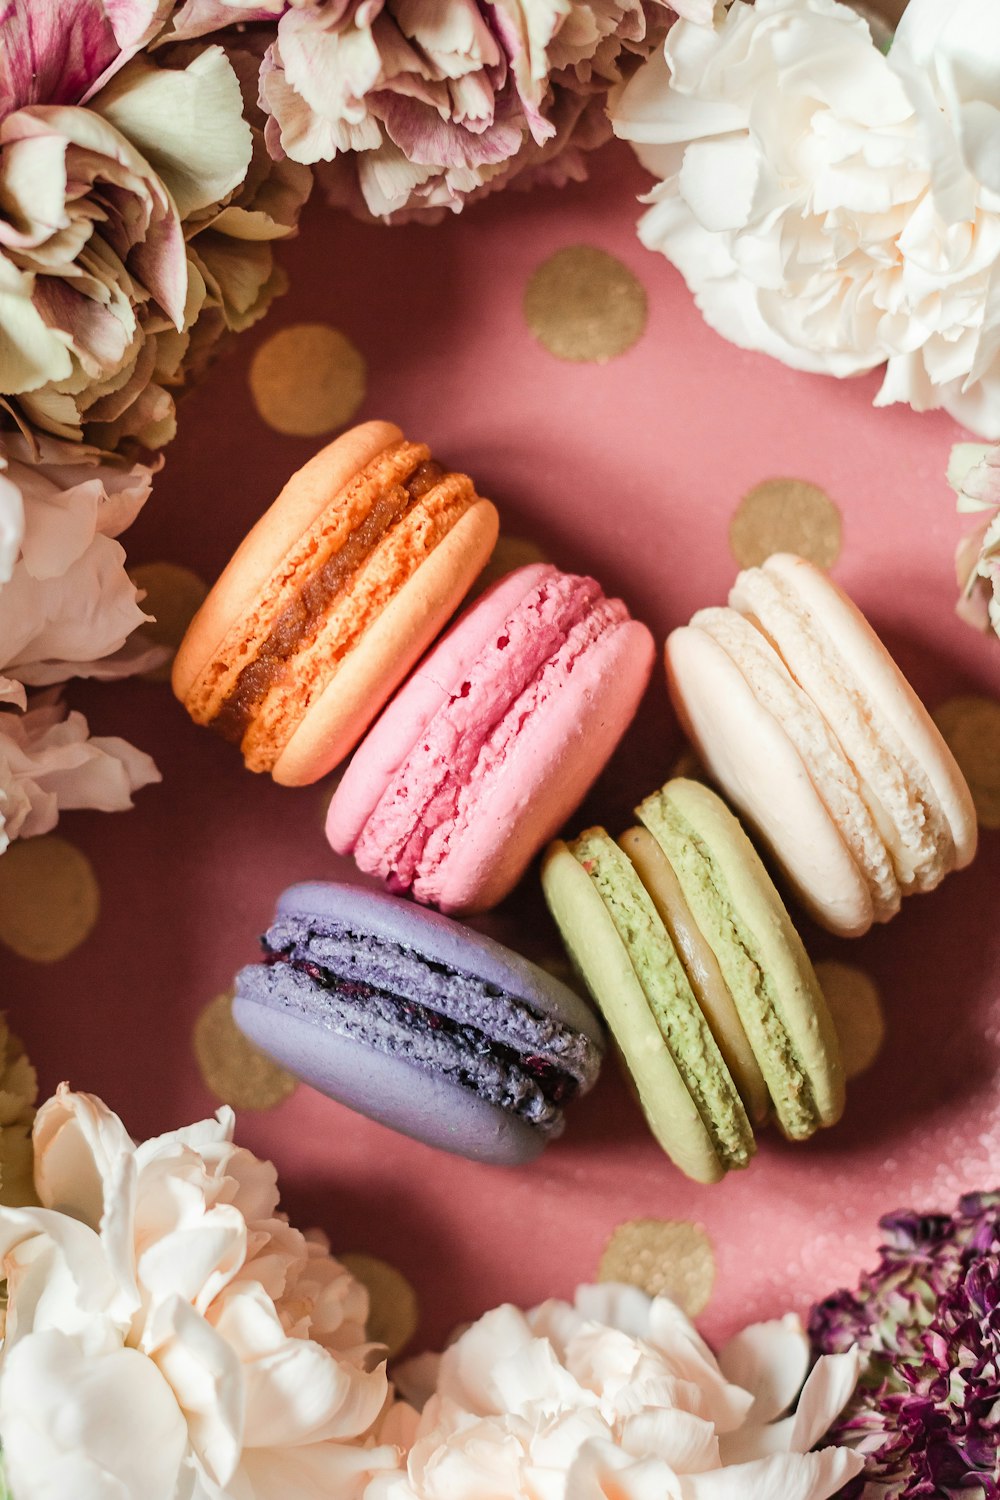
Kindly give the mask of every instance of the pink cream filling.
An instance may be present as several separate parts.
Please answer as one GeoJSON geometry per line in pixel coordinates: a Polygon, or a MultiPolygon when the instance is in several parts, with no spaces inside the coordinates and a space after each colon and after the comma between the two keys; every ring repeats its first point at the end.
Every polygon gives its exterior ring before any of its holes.
{"type": "Polygon", "coordinates": [[[595,580],[565,575],[545,579],[520,602],[437,713],[433,715],[366,822],[353,852],[358,865],[400,891],[415,886],[422,895],[470,817],[486,786],[500,773],[511,746],[526,721],[565,678],[577,658],[601,636],[628,617],[623,603],[605,600],[595,580]]]}

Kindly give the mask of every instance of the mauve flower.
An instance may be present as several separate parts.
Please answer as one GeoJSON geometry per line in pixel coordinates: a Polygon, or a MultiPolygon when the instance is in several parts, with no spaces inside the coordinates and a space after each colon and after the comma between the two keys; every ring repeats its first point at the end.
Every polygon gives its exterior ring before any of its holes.
{"type": "Polygon", "coordinates": [[[0,120],[18,108],[38,104],[77,104],[83,102],[154,37],[169,14],[175,0],[0,0],[0,120]]]}
{"type": "Polygon", "coordinates": [[[238,80],[220,48],[211,47],[181,69],[155,68],[143,58],[134,59],[88,108],[42,105],[17,110],[0,123],[0,185],[7,214],[0,221],[0,283],[6,292],[0,312],[0,391],[17,420],[31,428],[112,450],[126,436],[155,448],[173,434],[174,417],[169,385],[178,382],[188,332],[206,300],[205,281],[188,262],[184,221],[232,194],[243,182],[253,149],[238,80]],[[154,161],[141,151],[148,139],[156,144],[154,161]]]}
{"type": "MultiPolygon", "coordinates": [[[[465,0],[304,0],[283,10],[260,73],[260,101],[269,116],[266,138],[273,154],[305,163],[332,163],[322,174],[331,200],[376,218],[434,217],[516,177],[556,181],[583,175],[583,154],[610,134],[603,107],[609,85],[623,79],[660,39],[672,14],[664,0],[501,0],[487,7],[465,0]]],[[[179,13],[168,36],[201,34],[227,19],[253,18],[247,6],[222,0],[192,0],[179,13]]]]}
{"type": "Polygon", "coordinates": [[[36,1208],[0,1208],[0,1251],[7,1288],[6,1332],[0,1359],[0,1434],[11,1491],[21,1497],[72,1496],[74,1500],[225,1500],[354,1500],[373,1471],[395,1462],[395,1449],[375,1446],[369,1435],[388,1398],[384,1366],[369,1370],[371,1347],[365,1341],[366,1293],[319,1240],[297,1233],[279,1213],[274,1169],[232,1144],[232,1112],[136,1146],[100,1100],[63,1089],[38,1112],[34,1131],[36,1208]]]}
{"type": "Polygon", "coordinates": [[[956,571],[961,592],[958,608],[960,615],[976,628],[986,631],[991,627],[1000,637],[1000,448],[960,443],[953,448],[947,478],[958,495],[958,510],[963,513],[980,513],[983,517],[979,527],[961,540],[956,555],[956,571]]]}
{"type": "Polygon", "coordinates": [[[715,28],[679,21],[664,46],[611,101],[613,124],[658,179],[639,230],[643,243],[667,256],[682,272],[709,324],[733,342],[774,355],[796,368],[844,376],[886,365],[876,405],[904,401],[919,410],[941,407],[984,436],[1000,437],[1000,172],[995,146],[1000,128],[1000,7],[978,0],[910,0],[887,58],[875,45],[867,23],[850,7],[831,0],[737,0],[727,11],[717,6],[715,28]]]}
{"type": "Polygon", "coordinates": [[[43,105],[17,111],[0,124],[0,185],[7,211],[0,223],[0,391],[13,418],[24,428],[114,451],[131,444],[159,448],[175,434],[174,391],[199,370],[222,333],[247,327],[262,315],[284,282],[273,261],[272,242],[292,232],[310,185],[309,172],[297,163],[272,163],[263,142],[263,120],[255,104],[257,60],[235,47],[231,62],[218,46],[184,47],[132,59],[84,108],[43,105]]]}
{"type": "MultiPolygon", "coordinates": [[[[411,1431],[405,1473],[375,1476],[365,1500],[592,1500],[823,1500],[859,1471],[862,1462],[843,1447],[815,1448],[854,1390],[858,1360],[854,1352],[819,1362],[808,1377],[808,1342],[795,1317],[746,1329],[721,1351],[718,1362],[682,1313],[666,1298],[651,1300],[635,1288],[609,1286],[580,1288],[573,1305],[552,1300],[525,1315],[509,1305],[484,1315],[437,1359],[416,1361],[399,1372],[400,1387],[433,1391],[411,1431]]],[[[403,1418],[396,1413],[397,1433],[406,1436],[403,1418]]]]}
{"type": "Polygon", "coordinates": [[[1000,1193],[966,1195],[953,1214],[899,1212],[880,1220],[885,1237],[877,1270],[863,1277],[857,1292],[841,1291],[814,1308],[809,1327],[815,1349],[824,1354],[856,1346],[862,1351],[863,1366],[856,1396],[832,1431],[837,1441],[851,1446],[866,1457],[865,1475],[843,1493],[866,1500],[915,1500],[919,1497],[961,1497],[965,1500],[996,1500],[1000,1492],[1000,1193]]]}

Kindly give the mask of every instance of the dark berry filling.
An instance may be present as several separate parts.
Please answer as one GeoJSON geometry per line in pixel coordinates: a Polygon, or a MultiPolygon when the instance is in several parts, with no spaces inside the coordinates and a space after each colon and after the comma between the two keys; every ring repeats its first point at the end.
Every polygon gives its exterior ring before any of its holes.
{"type": "Polygon", "coordinates": [[[570,1101],[578,1091],[579,1082],[550,1059],[536,1054],[522,1054],[504,1043],[492,1040],[476,1027],[444,1015],[419,1001],[394,995],[381,988],[358,979],[342,977],[314,962],[287,951],[275,951],[262,939],[265,965],[283,963],[306,975],[320,987],[359,1007],[376,1000],[383,1009],[388,1008],[397,1016],[400,1025],[413,1032],[437,1032],[455,1039],[472,1056],[488,1058],[496,1065],[524,1074],[531,1079],[546,1102],[554,1108],[560,1108],[570,1101]]]}

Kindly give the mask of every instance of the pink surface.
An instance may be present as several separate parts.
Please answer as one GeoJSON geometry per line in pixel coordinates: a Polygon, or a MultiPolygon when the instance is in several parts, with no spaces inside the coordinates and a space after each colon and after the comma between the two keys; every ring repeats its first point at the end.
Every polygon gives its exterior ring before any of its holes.
{"type": "MultiPolygon", "coordinates": [[[[273,435],[255,417],[246,386],[251,350],[280,323],[324,318],[346,330],[369,360],[370,393],[360,416],[388,415],[450,462],[464,466],[499,504],[507,530],[535,538],[561,566],[592,573],[662,637],[700,606],[722,600],[735,574],[726,529],[739,495],[763,478],[791,474],[824,486],[844,512],[844,551],[835,574],[866,610],[928,703],[968,690],[1000,695],[1000,651],[955,619],[951,557],[960,527],[942,473],[957,429],[947,417],[870,409],[878,377],[838,385],[730,348],[704,327],[678,276],[632,237],[641,174],[623,149],[600,159],[591,185],[546,195],[507,194],[433,230],[360,228],[316,205],[286,256],[294,287],[267,327],[247,335],[182,412],[181,432],[145,513],[126,539],[133,561],[177,560],[212,577],[291,471],[319,444],[273,435]],[[545,255],[580,241],[610,249],[635,270],[650,293],[649,331],[629,354],[605,366],[560,364],[533,341],[520,316],[524,282],[545,255]]],[[[828,1290],[871,1258],[876,1214],[905,1203],[948,1204],[958,1191],[1000,1182],[1000,1104],[995,1086],[1000,1025],[1000,834],[984,834],[978,861],[932,895],[911,899],[893,923],[852,944],[803,928],[814,957],[834,956],[868,967],[884,989],[890,1036],[875,1069],[851,1088],[844,1122],[805,1147],[767,1138],[752,1169],[707,1189],[684,1181],[653,1144],[613,1064],[540,1163],[520,1171],[479,1167],[405,1141],[302,1088],[275,1112],[241,1118],[240,1138],[278,1163],[288,1206],[298,1222],[323,1222],[338,1249],[366,1249],[398,1263],[415,1283],[424,1311],[422,1342],[505,1297],[528,1303],[592,1276],[607,1235],[623,1218],[692,1218],[705,1225],[715,1246],[719,1279],[702,1325],[710,1337],[828,1290]]],[[[121,732],[155,753],[165,777],[127,816],[67,815],[61,830],[90,854],[103,888],[103,918],[83,948],[51,968],[5,959],[4,999],[49,1088],[62,1077],[105,1096],[138,1135],[176,1125],[214,1107],[190,1051],[192,1021],[254,951],[277,894],[289,882],[345,872],[322,836],[329,785],[289,791],[245,772],[232,748],[190,723],[163,684],[75,687],[96,732],[121,732]]],[[[666,776],[679,740],[659,671],[636,723],[581,813],[623,828],[633,803],[666,776]]],[[[536,956],[556,948],[533,872],[489,929],[536,956]]]]}

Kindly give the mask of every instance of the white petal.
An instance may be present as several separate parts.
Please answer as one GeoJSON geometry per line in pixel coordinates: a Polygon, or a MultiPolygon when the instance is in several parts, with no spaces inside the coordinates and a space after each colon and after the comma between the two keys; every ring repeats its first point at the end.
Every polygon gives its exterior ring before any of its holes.
{"type": "Polygon", "coordinates": [[[797,1315],[789,1314],[782,1319],[750,1326],[730,1340],[719,1353],[719,1364],[727,1379],[753,1393],[754,1403],[747,1417],[747,1423],[760,1424],[771,1422],[792,1405],[805,1380],[809,1365],[809,1344],[797,1315]]]}
{"type": "Polygon", "coordinates": [[[827,1500],[863,1469],[864,1461],[861,1456],[845,1448],[827,1448],[818,1453],[777,1455],[757,1462],[684,1478],[681,1483],[684,1500],[827,1500]]]}
{"type": "Polygon", "coordinates": [[[843,1354],[821,1356],[810,1374],[799,1399],[790,1444],[792,1451],[806,1452],[818,1444],[852,1396],[856,1387],[861,1365],[860,1352],[856,1346],[843,1354]]]}
{"type": "Polygon", "coordinates": [[[30,1500],[118,1500],[141,1496],[143,1500],[175,1500],[186,1439],[185,1423],[169,1389],[152,1364],[132,1349],[120,1348],[97,1358],[87,1355],[65,1334],[54,1331],[30,1336],[5,1357],[0,1382],[0,1414],[7,1476],[14,1493],[30,1500]]]}

